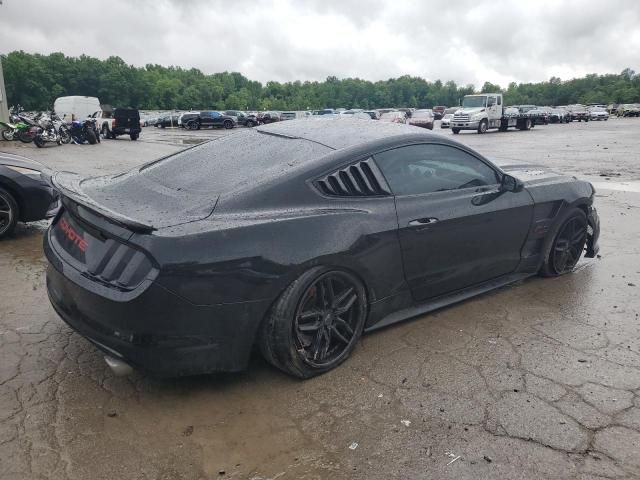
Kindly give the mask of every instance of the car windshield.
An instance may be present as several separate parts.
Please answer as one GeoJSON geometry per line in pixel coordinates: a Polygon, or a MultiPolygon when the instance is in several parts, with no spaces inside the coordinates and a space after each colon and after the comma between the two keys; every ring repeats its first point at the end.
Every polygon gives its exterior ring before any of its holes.
{"type": "Polygon", "coordinates": [[[463,108],[471,108],[486,107],[487,96],[464,96],[462,104],[463,108]]]}
{"type": "Polygon", "coordinates": [[[155,182],[171,189],[214,194],[232,191],[245,184],[262,181],[273,175],[279,175],[301,163],[318,158],[332,151],[329,147],[301,139],[285,138],[260,132],[252,129],[236,133],[185,151],[142,167],[141,172],[144,176],[155,182]]]}
{"type": "Polygon", "coordinates": [[[432,113],[428,111],[417,111],[413,113],[412,117],[415,118],[430,118],[432,117],[432,113]]]}

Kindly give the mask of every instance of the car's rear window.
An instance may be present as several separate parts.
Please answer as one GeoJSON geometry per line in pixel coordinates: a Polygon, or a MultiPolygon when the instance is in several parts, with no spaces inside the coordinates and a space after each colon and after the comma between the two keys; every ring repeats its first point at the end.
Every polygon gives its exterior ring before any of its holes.
{"type": "Polygon", "coordinates": [[[215,194],[219,194],[232,191],[242,185],[261,182],[267,178],[282,174],[303,162],[313,160],[331,152],[331,148],[306,140],[263,133],[253,129],[231,134],[148,165],[141,169],[142,174],[162,185],[172,189],[215,194]]]}

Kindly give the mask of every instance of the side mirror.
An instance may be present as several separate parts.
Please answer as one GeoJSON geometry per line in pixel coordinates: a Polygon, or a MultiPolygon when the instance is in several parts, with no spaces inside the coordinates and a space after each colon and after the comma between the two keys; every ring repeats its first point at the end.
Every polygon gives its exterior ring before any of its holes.
{"type": "Polygon", "coordinates": [[[522,190],[524,186],[522,182],[511,175],[506,174],[502,176],[501,186],[501,190],[505,192],[518,192],[522,190]]]}

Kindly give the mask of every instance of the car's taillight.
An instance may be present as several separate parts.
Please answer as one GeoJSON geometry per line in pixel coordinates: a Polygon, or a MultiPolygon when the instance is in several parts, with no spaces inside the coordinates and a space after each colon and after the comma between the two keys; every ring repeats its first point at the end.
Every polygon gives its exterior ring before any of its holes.
{"type": "Polygon", "coordinates": [[[117,123],[116,119],[113,119],[112,122],[112,131],[115,127],[116,129],[117,123]]]}

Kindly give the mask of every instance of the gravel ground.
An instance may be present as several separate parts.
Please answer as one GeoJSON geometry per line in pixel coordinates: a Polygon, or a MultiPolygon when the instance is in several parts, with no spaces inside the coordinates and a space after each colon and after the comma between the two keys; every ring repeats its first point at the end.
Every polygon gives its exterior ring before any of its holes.
{"type": "MultiPolygon", "coordinates": [[[[540,126],[528,132],[461,134],[456,138],[489,156],[538,162],[595,182],[602,225],[601,258],[582,261],[574,274],[554,279],[535,278],[363,337],[352,358],[337,370],[303,383],[277,372],[256,356],[245,374],[216,375],[160,381],[137,373],[127,378],[114,377],[95,348],[65,325],[50,308],[44,284],[45,263],[41,246],[45,222],[20,227],[14,237],[0,243],[0,479],[219,479],[223,478],[370,479],[640,479],[640,174],[636,152],[640,145],[640,119],[613,119],[609,121],[540,126]]],[[[178,150],[200,139],[229,134],[225,131],[187,132],[146,128],[139,142],[123,139],[94,146],[69,146],[38,149],[31,145],[0,143],[0,151],[12,151],[39,160],[53,168],[72,170],[89,175],[119,171],[178,150]]]]}

